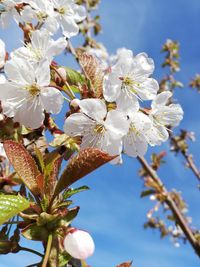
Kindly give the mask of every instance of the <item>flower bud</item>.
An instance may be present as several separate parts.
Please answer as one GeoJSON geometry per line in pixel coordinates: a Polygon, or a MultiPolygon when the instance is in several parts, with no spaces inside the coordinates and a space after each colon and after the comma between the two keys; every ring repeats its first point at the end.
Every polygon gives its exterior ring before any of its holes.
{"type": "Polygon", "coordinates": [[[70,108],[74,111],[78,111],[79,107],[80,100],[76,98],[74,99],[70,102],[70,108]]]}
{"type": "Polygon", "coordinates": [[[63,78],[63,81],[66,81],[66,72],[65,68],[61,67],[60,67],[56,69],[55,76],[55,81],[60,84],[62,81],[63,78]]]}
{"type": "Polygon", "coordinates": [[[95,247],[94,242],[90,234],[85,231],[72,228],[66,236],[64,240],[64,247],[67,252],[73,257],[77,259],[84,260],[91,256],[94,252],[95,247]]]}

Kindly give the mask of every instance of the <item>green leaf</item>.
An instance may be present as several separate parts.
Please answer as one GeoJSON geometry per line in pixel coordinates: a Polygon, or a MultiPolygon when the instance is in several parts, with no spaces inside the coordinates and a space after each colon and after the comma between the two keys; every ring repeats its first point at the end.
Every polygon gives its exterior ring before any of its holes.
{"type": "Polygon", "coordinates": [[[62,267],[66,266],[66,265],[72,257],[65,251],[63,251],[63,252],[59,254],[59,266],[62,267]]]}
{"type": "Polygon", "coordinates": [[[73,208],[69,210],[68,211],[66,216],[65,214],[64,218],[63,216],[60,222],[61,226],[65,226],[66,227],[70,225],[73,220],[77,215],[79,211],[80,208],[78,207],[74,207],[76,208],[73,208]]]}
{"type": "Polygon", "coordinates": [[[75,93],[80,93],[80,89],[76,86],[72,85],[71,87],[70,85],[70,89],[75,93]]]}
{"type": "Polygon", "coordinates": [[[16,195],[8,195],[0,194],[0,224],[2,224],[11,218],[16,215],[20,212],[26,209],[30,206],[30,202],[21,196],[20,195],[14,196],[16,195]]]}
{"type": "Polygon", "coordinates": [[[67,80],[70,84],[71,85],[77,85],[81,84],[85,82],[84,76],[80,73],[70,68],[66,67],[65,68],[67,76],[67,78],[66,76],[67,80]]]}
{"type": "Polygon", "coordinates": [[[88,148],[81,150],[78,154],[78,155],[71,159],[67,167],[62,174],[59,180],[55,189],[54,196],[58,195],[61,191],[68,187],[75,182],[93,171],[101,166],[115,158],[117,156],[110,156],[109,154],[102,151],[96,148],[88,148]]]}
{"type": "Polygon", "coordinates": [[[66,191],[64,192],[63,197],[65,199],[69,198],[74,195],[76,194],[90,189],[88,186],[81,186],[81,187],[74,189],[70,188],[66,191]]]}
{"type": "Polygon", "coordinates": [[[35,223],[32,224],[23,229],[22,232],[21,232],[24,237],[29,240],[42,241],[46,241],[48,239],[48,235],[49,235],[48,231],[45,226],[39,226],[35,223]]]}

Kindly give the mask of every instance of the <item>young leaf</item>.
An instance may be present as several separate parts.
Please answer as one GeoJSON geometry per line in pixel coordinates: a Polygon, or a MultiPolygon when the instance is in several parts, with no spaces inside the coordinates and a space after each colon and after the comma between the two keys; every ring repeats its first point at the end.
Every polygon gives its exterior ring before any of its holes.
{"type": "Polygon", "coordinates": [[[78,154],[78,155],[71,159],[71,160],[66,168],[62,174],[57,184],[54,195],[55,196],[63,190],[78,180],[90,173],[104,164],[110,161],[116,157],[117,156],[111,156],[108,154],[96,148],[88,148],[81,150],[78,154]]]}
{"type": "Polygon", "coordinates": [[[85,82],[84,79],[83,75],[80,73],[70,68],[66,67],[65,68],[67,76],[66,78],[70,85],[78,85],[85,82]]]}
{"type": "Polygon", "coordinates": [[[28,152],[23,145],[14,141],[9,140],[4,142],[4,148],[8,158],[10,162],[13,166],[20,178],[27,187],[33,194],[38,195],[43,191],[43,187],[42,189],[41,186],[43,183],[43,177],[41,173],[40,173],[36,164],[34,160],[30,154],[28,152]]]}
{"type": "Polygon", "coordinates": [[[2,224],[11,218],[16,215],[20,212],[26,209],[30,206],[30,202],[21,196],[20,195],[14,196],[16,195],[8,195],[0,194],[0,224],[2,224]]]}
{"type": "Polygon", "coordinates": [[[64,192],[63,197],[65,199],[69,198],[74,195],[80,192],[82,192],[86,190],[87,190],[91,189],[87,186],[81,186],[81,187],[74,189],[70,188],[66,191],[64,192]]]}
{"type": "Polygon", "coordinates": [[[22,235],[27,239],[29,240],[42,241],[46,241],[48,237],[48,231],[45,226],[39,226],[35,223],[34,223],[30,225],[29,225],[21,231],[22,235]]]}
{"type": "Polygon", "coordinates": [[[86,53],[82,53],[79,57],[79,62],[82,68],[85,75],[90,82],[93,95],[94,98],[98,98],[102,97],[103,91],[103,80],[104,74],[99,61],[93,56],[86,53]]]}

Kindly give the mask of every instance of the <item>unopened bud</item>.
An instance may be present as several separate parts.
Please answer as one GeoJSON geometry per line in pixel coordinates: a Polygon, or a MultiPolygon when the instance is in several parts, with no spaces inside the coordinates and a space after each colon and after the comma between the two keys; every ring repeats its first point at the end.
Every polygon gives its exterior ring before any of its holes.
{"type": "Polygon", "coordinates": [[[70,102],[70,108],[74,111],[78,111],[79,107],[80,100],[76,98],[74,99],[70,102]]]}
{"type": "Polygon", "coordinates": [[[60,67],[56,69],[55,76],[55,82],[59,84],[63,81],[66,81],[66,72],[65,68],[61,67],[60,67]]]}
{"type": "Polygon", "coordinates": [[[91,256],[94,252],[95,247],[94,242],[90,234],[85,231],[72,228],[68,234],[66,236],[64,240],[64,247],[67,252],[73,257],[77,259],[84,260],[91,256]]]}

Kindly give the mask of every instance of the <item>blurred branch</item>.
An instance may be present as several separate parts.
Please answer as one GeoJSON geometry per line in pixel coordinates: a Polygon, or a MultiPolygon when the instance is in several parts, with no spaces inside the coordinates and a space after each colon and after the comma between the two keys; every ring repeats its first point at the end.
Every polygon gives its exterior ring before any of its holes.
{"type": "Polygon", "coordinates": [[[148,174],[153,180],[157,186],[157,189],[158,193],[162,194],[163,198],[162,201],[167,204],[167,205],[174,215],[176,219],[177,224],[179,225],[183,232],[198,256],[200,257],[200,244],[196,239],[193,233],[183,215],[178,208],[176,204],[171,196],[170,192],[168,192],[161,180],[154,169],[147,162],[144,157],[138,157],[139,162],[148,174]]]}

